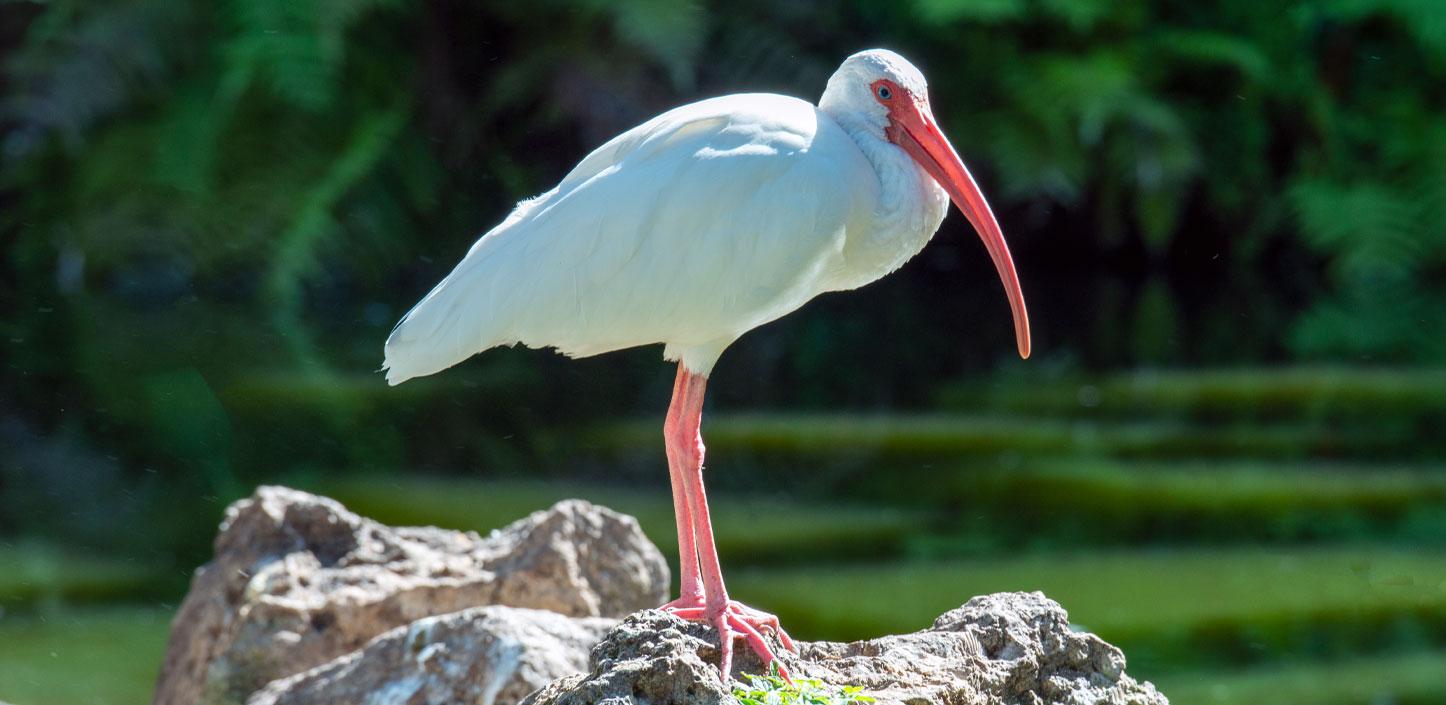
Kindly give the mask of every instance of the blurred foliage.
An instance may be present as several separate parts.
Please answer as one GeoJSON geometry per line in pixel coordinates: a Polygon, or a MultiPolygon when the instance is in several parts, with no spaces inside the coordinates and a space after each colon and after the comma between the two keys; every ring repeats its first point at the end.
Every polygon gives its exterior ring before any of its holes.
{"type": "Polygon", "coordinates": [[[1406,705],[1423,705],[1441,702],[1440,675],[1446,668],[1446,650],[1404,656],[1396,654],[1322,663],[1293,663],[1282,666],[1249,669],[1238,672],[1190,673],[1161,678],[1156,682],[1162,693],[1168,694],[1172,703],[1204,705],[1248,705],[1265,702],[1308,703],[1315,705],[1371,705],[1388,702],[1406,705]]]}
{"type": "MultiPolygon", "coordinates": [[[[385,328],[512,202],[544,190],[590,147],[671,104],[719,92],[765,89],[814,97],[839,59],[864,45],[889,45],[914,58],[932,79],[935,108],[980,173],[1012,234],[1033,300],[1042,355],[1096,365],[1270,361],[1291,357],[1407,362],[1446,360],[1446,291],[1438,284],[1446,254],[1446,128],[1442,128],[1446,34],[1429,1],[1345,0],[1278,6],[1241,0],[1212,4],[1032,0],[944,0],[710,4],[701,2],[400,3],[394,0],[26,2],[5,3],[0,191],[8,365],[19,372],[5,396],[33,402],[61,390],[102,405],[112,383],[69,379],[88,346],[106,356],[104,377],[194,367],[213,386],[245,370],[330,374],[374,369],[385,328]],[[194,299],[214,306],[199,329],[161,328],[129,356],[111,355],[117,332],[83,320],[103,303],[155,318],[194,299]],[[171,349],[175,337],[209,334],[229,316],[247,332],[203,350],[171,349]]],[[[929,376],[976,373],[1007,352],[1005,327],[980,325],[971,350],[947,355],[954,334],[923,303],[949,321],[998,319],[1000,303],[985,262],[957,222],[901,281],[882,284],[871,295],[821,303],[781,328],[753,335],[724,366],[777,383],[749,398],[771,404],[922,402],[929,376]],[[858,390],[841,391],[822,370],[858,373],[858,390]],[[919,340],[906,350],[884,350],[879,340],[919,340]]]]}
{"type": "MultiPolygon", "coordinates": [[[[369,368],[386,325],[513,201],[545,189],[592,145],[671,104],[729,90],[772,89],[813,97],[838,59],[862,45],[889,44],[912,56],[932,78],[935,108],[982,175],[1017,244],[1048,355],[1072,354],[1091,364],[1252,361],[1290,356],[1408,362],[1446,360],[1446,292],[1439,284],[1446,251],[1446,131],[1438,117],[1446,106],[1446,29],[1428,0],[1345,0],[1293,4],[982,0],[711,5],[699,2],[398,3],[394,0],[25,2],[5,4],[10,43],[3,60],[3,169],[7,327],[12,333],[60,323],[33,310],[38,301],[78,310],[93,296],[158,307],[197,296],[275,334],[248,365],[321,373],[369,368]],[[1123,296],[1087,280],[1121,281],[1123,296]]],[[[878,335],[872,326],[853,333],[833,317],[814,317],[775,350],[750,349],[750,366],[860,368],[839,343],[878,335]]],[[[946,274],[986,272],[955,226],[921,265],[921,282],[847,304],[881,312],[936,296],[946,274]]],[[[11,352],[11,366],[27,371],[62,365],[70,330],[11,352]]],[[[944,313],[1000,313],[988,276],[979,276],[970,297],[944,313]]],[[[925,361],[921,369],[956,374],[981,367],[989,357],[925,361]]],[[[921,316],[901,321],[902,333],[937,325],[921,316]]],[[[982,344],[1008,335],[989,328],[982,344]]],[[[883,374],[876,385],[904,384],[883,374]]]]}
{"type": "Polygon", "coordinates": [[[173,591],[184,581],[179,574],[171,574],[169,580],[152,565],[131,557],[106,557],[81,554],[57,548],[52,545],[25,542],[17,545],[0,543],[0,562],[6,569],[0,576],[0,608],[39,604],[43,607],[64,604],[123,601],[148,596],[162,596],[173,591]]]}

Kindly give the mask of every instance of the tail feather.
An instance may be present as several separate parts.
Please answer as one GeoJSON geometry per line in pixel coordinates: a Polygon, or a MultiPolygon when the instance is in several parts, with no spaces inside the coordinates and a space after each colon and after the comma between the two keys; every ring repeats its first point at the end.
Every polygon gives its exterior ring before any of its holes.
{"type": "Polygon", "coordinates": [[[395,385],[412,378],[433,374],[454,365],[495,344],[491,340],[498,326],[484,289],[488,279],[482,271],[479,253],[474,252],[460,263],[454,270],[403,317],[390,334],[384,346],[384,369],[388,385],[395,385]]]}
{"type": "Polygon", "coordinates": [[[451,272],[404,316],[390,334],[384,348],[384,369],[389,385],[395,385],[412,378],[436,373],[488,348],[517,341],[507,331],[512,322],[507,313],[515,307],[518,289],[526,284],[526,273],[516,260],[518,245],[523,239],[526,222],[557,194],[556,188],[535,198],[522,201],[504,221],[480,238],[451,272]]]}

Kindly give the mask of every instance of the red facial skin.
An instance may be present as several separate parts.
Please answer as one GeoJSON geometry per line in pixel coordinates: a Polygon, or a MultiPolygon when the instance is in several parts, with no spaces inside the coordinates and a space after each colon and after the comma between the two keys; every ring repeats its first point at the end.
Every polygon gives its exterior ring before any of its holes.
{"type": "Polygon", "coordinates": [[[960,158],[938,127],[930,111],[926,96],[916,96],[889,80],[881,79],[870,85],[875,99],[887,108],[889,121],[884,133],[890,141],[904,150],[946,191],[953,202],[971,223],[983,242],[995,266],[1005,290],[1013,314],[1018,352],[1022,358],[1029,358],[1031,343],[1027,311],[1013,261],[999,226],[985,198],[960,158]]]}

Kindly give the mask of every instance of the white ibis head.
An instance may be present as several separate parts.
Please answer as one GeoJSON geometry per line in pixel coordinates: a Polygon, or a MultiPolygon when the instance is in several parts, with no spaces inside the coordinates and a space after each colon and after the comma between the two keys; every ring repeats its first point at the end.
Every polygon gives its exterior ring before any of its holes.
{"type": "Polygon", "coordinates": [[[850,111],[880,136],[902,149],[942,188],[970,222],[982,240],[998,272],[1012,311],[1019,354],[1026,359],[1030,356],[1031,343],[1027,311],[1013,261],[995,216],[968,169],[938,126],[929,105],[926,82],[922,73],[899,54],[887,50],[873,49],[849,56],[830,79],[819,106],[832,112],[850,111]]]}

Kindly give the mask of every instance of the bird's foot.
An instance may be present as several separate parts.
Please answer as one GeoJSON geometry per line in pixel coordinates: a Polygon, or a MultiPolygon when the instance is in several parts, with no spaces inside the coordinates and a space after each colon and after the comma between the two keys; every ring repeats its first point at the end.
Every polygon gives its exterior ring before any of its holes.
{"type": "Polygon", "coordinates": [[[706,621],[712,624],[719,633],[720,645],[720,672],[724,681],[728,679],[732,664],[732,646],[735,639],[745,639],[754,652],[767,664],[777,664],[780,677],[791,682],[787,670],[764,638],[763,633],[773,633],[784,648],[794,652],[798,651],[796,644],[782,628],[776,616],[755,609],[737,601],[730,600],[720,609],[710,609],[701,598],[682,597],[660,607],[665,611],[688,621],[706,621]]]}
{"type": "MultiPolygon", "coordinates": [[[[700,609],[705,605],[705,598],[700,594],[690,595],[686,594],[659,607],[659,609],[675,615],[680,611],[684,611],[700,609]]],[[[683,617],[679,617],[692,621],[697,621],[702,618],[694,617],[683,617]]]]}

